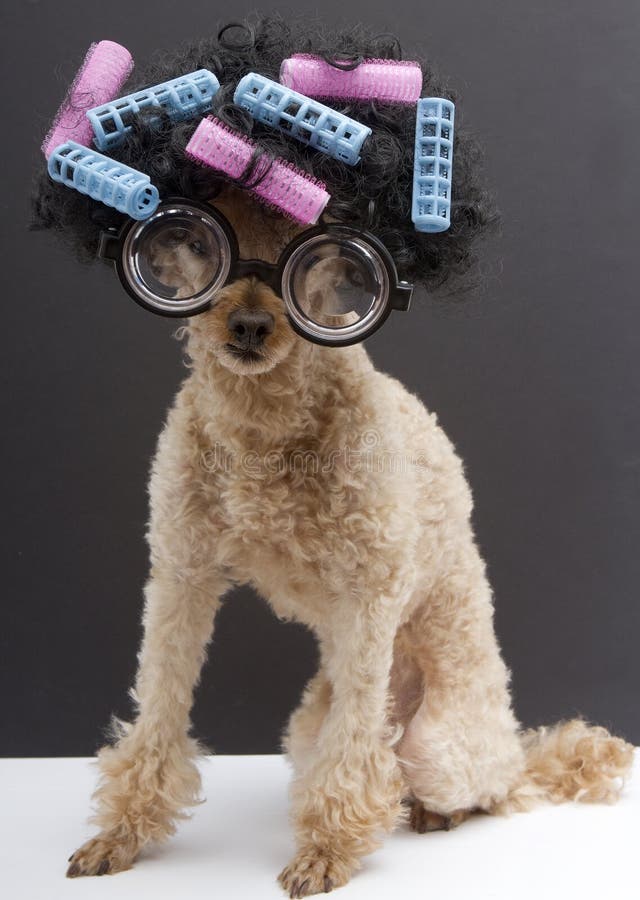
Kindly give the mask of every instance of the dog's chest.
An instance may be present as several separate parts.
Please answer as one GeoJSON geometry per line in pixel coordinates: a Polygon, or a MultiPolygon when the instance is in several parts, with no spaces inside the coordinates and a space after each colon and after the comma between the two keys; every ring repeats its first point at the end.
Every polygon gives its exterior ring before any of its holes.
{"type": "Polygon", "coordinates": [[[278,614],[311,621],[318,603],[324,603],[329,582],[343,583],[343,572],[354,569],[358,555],[374,544],[380,532],[379,508],[372,500],[381,490],[369,479],[358,479],[337,465],[321,461],[310,453],[276,453],[259,458],[249,455],[229,461],[214,475],[219,516],[223,524],[220,541],[224,565],[236,581],[254,584],[271,602],[278,614]]]}
{"type": "Polygon", "coordinates": [[[274,454],[270,460],[246,457],[230,470],[219,475],[219,502],[229,530],[250,555],[267,551],[275,552],[299,546],[312,547],[320,542],[325,546],[330,537],[327,533],[327,525],[336,526],[336,513],[343,513],[350,503],[343,491],[336,497],[336,482],[331,473],[317,471],[312,461],[292,458],[274,454]]]}

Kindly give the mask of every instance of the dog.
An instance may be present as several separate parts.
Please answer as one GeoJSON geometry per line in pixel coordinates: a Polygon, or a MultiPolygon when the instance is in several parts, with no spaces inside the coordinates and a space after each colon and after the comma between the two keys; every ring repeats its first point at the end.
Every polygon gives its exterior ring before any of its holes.
{"type": "MultiPolygon", "coordinates": [[[[167,839],[199,795],[198,744],[189,734],[192,699],[222,596],[236,584],[251,584],[280,616],[303,622],[317,634],[321,661],[289,723],[282,743],[293,768],[291,803],[297,851],[278,879],[292,899],[343,886],[385,834],[406,820],[418,832],[455,827],[474,812],[497,813],[524,810],[541,801],[614,801],[631,766],[633,747],[602,729],[577,720],[524,733],[511,707],[508,672],[494,633],[492,594],[470,522],[472,499],[461,461],[433,415],[395,379],[376,371],[363,345],[326,348],[303,339],[290,327],[281,298],[256,277],[245,277],[222,288],[212,308],[183,327],[190,367],[160,435],[150,479],[150,575],[145,591],[144,634],[134,692],[137,714],[132,724],[119,723],[115,742],[98,753],[101,778],[95,797],[98,833],[70,857],[68,876],[101,875],[128,869],[146,844],[167,839]]],[[[244,257],[275,261],[297,227],[269,216],[245,192],[229,187],[213,202],[235,227],[244,257]]],[[[167,244],[158,248],[157,270],[204,281],[197,258],[183,259],[167,244]]]]}

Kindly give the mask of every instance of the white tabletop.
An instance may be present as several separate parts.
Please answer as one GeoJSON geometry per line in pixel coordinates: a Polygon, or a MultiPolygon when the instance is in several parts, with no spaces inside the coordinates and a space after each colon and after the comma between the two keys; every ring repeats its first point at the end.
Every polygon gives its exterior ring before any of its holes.
{"type": "MultiPolygon", "coordinates": [[[[64,879],[67,858],[91,832],[85,821],[96,772],[88,759],[0,759],[0,893],[9,900],[85,900],[91,898],[126,900],[250,900],[254,898],[280,900],[285,896],[274,879],[292,854],[293,846],[287,819],[288,768],[280,756],[216,757],[203,762],[203,783],[207,799],[167,845],[147,851],[131,871],[98,878],[64,879]]],[[[490,900],[590,900],[618,900],[640,896],[640,772],[636,756],[636,776],[627,787],[620,803],[612,807],[574,804],[543,808],[508,818],[479,816],[453,831],[419,835],[403,828],[388,838],[383,848],[366,859],[362,870],[334,895],[341,900],[490,900]]]]}

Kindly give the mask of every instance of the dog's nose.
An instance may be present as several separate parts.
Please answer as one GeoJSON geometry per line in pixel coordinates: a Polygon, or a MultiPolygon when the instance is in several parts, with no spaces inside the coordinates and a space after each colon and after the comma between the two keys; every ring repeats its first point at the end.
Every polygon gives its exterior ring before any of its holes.
{"type": "Polygon", "coordinates": [[[234,343],[241,349],[249,349],[259,347],[267,336],[273,332],[275,323],[274,318],[268,311],[260,309],[240,308],[232,311],[228,316],[227,325],[234,339],[234,343]]]}

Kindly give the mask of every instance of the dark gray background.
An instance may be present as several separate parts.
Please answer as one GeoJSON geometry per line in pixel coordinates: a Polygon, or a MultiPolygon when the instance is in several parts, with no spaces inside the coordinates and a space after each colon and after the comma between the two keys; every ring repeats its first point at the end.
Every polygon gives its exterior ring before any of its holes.
{"type": "MultiPolygon", "coordinates": [[[[638,209],[640,8],[636,0],[568,0],[422,3],[351,0],[346,15],[398,33],[409,59],[411,42],[419,38],[464,94],[464,116],[486,145],[488,170],[504,215],[504,236],[487,251],[488,293],[446,315],[422,301],[408,316],[395,315],[369,346],[378,365],[401,379],[435,410],[465,459],[475,493],[477,530],[497,596],[497,628],[514,675],[516,709],[526,725],[552,721],[579,712],[640,742],[638,628],[640,419],[638,407],[638,209]]],[[[129,714],[126,692],[134,674],[146,556],[143,538],[148,463],[163,416],[183,372],[178,345],[170,337],[174,326],[142,311],[124,297],[106,268],[81,269],[47,236],[26,233],[28,182],[33,165],[42,165],[38,144],[88,44],[103,37],[121,41],[137,57],[208,32],[251,8],[240,2],[226,9],[209,1],[14,2],[3,6],[3,152],[2,459],[2,714],[0,753],[7,755],[75,755],[93,753],[110,713],[129,714]]],[[[262,601],[243,590],[226,602],[195,708],[196,732],[219,752],[274,752],[287,713],[315,665],[314,641],[302,627],[278,623],[262,601]]],[[[321,14],[332,24],[346,11],[343,0],[325,0],[321,14]]]]}

